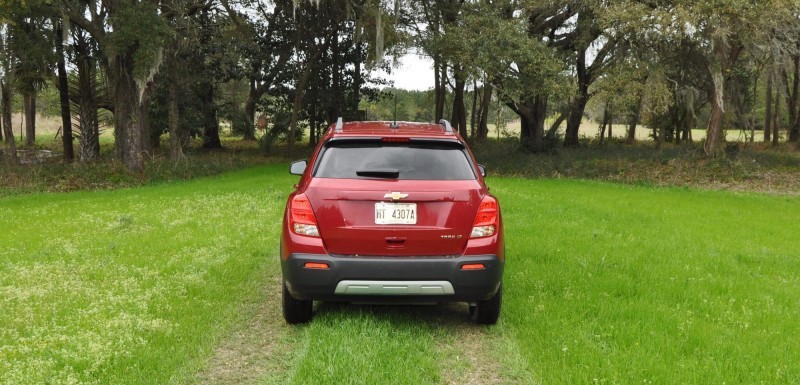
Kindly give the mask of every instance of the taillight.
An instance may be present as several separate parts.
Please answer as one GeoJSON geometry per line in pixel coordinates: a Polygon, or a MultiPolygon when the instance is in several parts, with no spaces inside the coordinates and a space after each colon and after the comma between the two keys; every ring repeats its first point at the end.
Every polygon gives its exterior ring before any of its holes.
{"type": "Polygon", "coordinates": [[[471,238],[475,238],[486,237],[494,235],[497,229],[499,219],[498,204],[496,199],[488,195],[482,200],[475,218],[471,235],[471,238]]]}
{"type": "Polygon", "coordinates": [[[310,202],[305,194],[298,194],[293,197],[290,206],[290,226],[295,233],[302,235],[319,237],[317,222],[314,214],[310,202]]]}

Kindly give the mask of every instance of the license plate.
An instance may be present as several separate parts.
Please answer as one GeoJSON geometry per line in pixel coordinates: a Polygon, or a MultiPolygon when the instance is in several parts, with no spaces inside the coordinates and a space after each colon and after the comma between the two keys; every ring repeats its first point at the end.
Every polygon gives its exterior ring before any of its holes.
{"type": "Polygon", "coordinates": [[[375,224],[416,224],[417,220],[417,207],[416,203],[397,203],[377,202],[375,205],[375,224]]]}

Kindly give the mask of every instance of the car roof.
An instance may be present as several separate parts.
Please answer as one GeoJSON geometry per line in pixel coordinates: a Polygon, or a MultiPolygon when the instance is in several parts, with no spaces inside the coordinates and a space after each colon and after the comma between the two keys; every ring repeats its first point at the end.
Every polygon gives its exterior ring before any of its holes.
{"type": "Polygon", "coordinates": [[[460,139],[450,126],[449,122],[444,121],[440,124],[430,123],[404,122],[376,121],[356,121],[332,124],[326,136],[335,137],[402,137],[429,138],[459,140],[460,139]]]}

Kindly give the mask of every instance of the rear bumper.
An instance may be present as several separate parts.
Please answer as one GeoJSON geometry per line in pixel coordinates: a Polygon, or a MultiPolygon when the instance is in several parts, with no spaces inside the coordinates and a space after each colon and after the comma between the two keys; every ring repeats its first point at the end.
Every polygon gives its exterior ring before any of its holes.
{"type": "Polygon", "coordinates": [[[502,260],[494,255],[446,257],[334,257],[327,255],[293,253],[281,261],[284,280],[291,295],[297,299],[310,300],[358,302],[471,302],[489,299],[496,293],[501,281],[504,267],[502,260]],[[311,269],[304,267],[307,262],[326,263],[329,269],[311,269]],[[461,265],[483,263],[484,270],[461,270],[461,265]],[[452,290],[435,291],[432,287],[442,286],[447,287],[448,282],[452,290]],[[343,290],[343,286],[350,286],[352,290],[343,290]]]}

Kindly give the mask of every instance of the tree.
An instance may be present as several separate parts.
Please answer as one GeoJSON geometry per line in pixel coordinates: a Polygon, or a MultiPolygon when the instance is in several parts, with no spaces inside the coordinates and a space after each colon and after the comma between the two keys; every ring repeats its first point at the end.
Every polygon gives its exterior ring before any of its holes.
{"type": "Polygon", "coordinates": [[[231,17],[237,33],[241,38],[236,40],[236,48],[243,61],[249,84],[249,92],[244,108],[246,123],[244,134],[245,139],[254,140],[255,136],[254,124],[256,117],[256,112],[259,102],[264,95],[270,93],[279,84],[289,80],[288,76],[287,65],[294,52],[294,41],[292,32],[295,26],[293,18],[294,4],[284,1],[277,1],[272,4],[265,4],[260,0],[243,4],[257,10],[257,16],[250,18],[241,14],[231,7],[227,0],[221,2],[231,17]]]}
{"type": "MultiPolygon", "coordinates": [[[[463,30],[469,37],[468,46],[474,50],[469,55],[484,74],[487,82],[496,92],[501,101],[519,116],[521,124],[520,141],[525,150],[540,151],[544,149],[544,125],[551,96],[564,94],[566,90],[562,59],[556,49],[550,45],[552,40],[545,41],[545,35],[551,36],[568,17],[571,11],[552,6],[534,5],[517,10],[513,7],[513,3],[501,3],[494,5],[483,5],[474,10],[463,30]],[[545,15],[549,15],[548,23],[544,23],[545,15]],[[560,9],[565,14],[557,14],[560,9]]],[[[488,117],[488,106],[490,95],[484,95],[483,105],[486,109],[481,119],[483,125],[488,117]]]]}
{"type": "Polygon", "coordinates": [[[79,138],[79,159],[84,162],[98,159],[100,155],[98,107],[107,96],[103,88],[106,84],[99,84],[99,77],[97,60],[98,48],[95,41],[91,39],[85,31],[78,29],[73,29],[71,51],[73,55],[73,59],[77,72],[77,76],[73,76],[71,80],[70,95],[73,105],[74,118],[77,123],[75,127],[79,138]]]}
{"type": "MultiPolygon", "coordinates": [[[[172,17],[188,15],[209,7],[211,0],[192,2],[184,7],[161,10],[157,5],[149,1],[125,0],[85,0],[81,2],[62,0],[46,7],[54,18],[64,14],[73,25],[85,30],[97,43],[102,62],[109,81],[111,99],[113,104],[116,153],[130,171],[135,171],[143,169],[143,153],[147,148],[145,141],[149,139],[145,104],[148,88],[162,61],[165,42],[171,32],[167,20],[172,17]]],[[[43,5],[49,3],[42,0],[43,5]]]]}
{"type": "Polygon", "coordinates": [[[52,28],[48,29],[44,26],[49,24],[49,20],[41,15],[35,9],[31,9],[28,15],[19,14],[9,26],[8,32],[9,36],[8,44],[11,51],[16,57],[12,71],[14,71],[15,87],[22,95],[26,125],[25,129],[26,145],[33,145],[36,137],[36,116],[37,94],[45,87],[51,64],[55,63],[53,37],[52,28]]]}
{"type": "Polygon", "coordinates": [[[16,147],[11,118],[12,110],[11,100],[12,101],[11,85],[13,81],[12,63],[13,57],[8,43],[9,35],[7,24],[0,24],[0,113],[2,121],[2,127],[6,143],[9,147],[10,151],[10,159],[15,163],[17,159],[16,147]]]}
{"type": "Polygon", "coordinates": [[[63,21],[54,17],[51,22],[56,25],[55,32],[56,51],[57,61],[57,78],[59,93],[59,100],[62,123],[62,138],[63,158],[65,162],[72,162],[74,158],[73,138],[68,83],[68,78],[64,48],[64,40],[67,35],[63,25],[63,21]]]}
{"type": "Polygon", "coordinates": [[[573,5],[577,10],[577,18],[573,29],[562,36],[555,35],[556,45],[566,49],[574,59],[574,66],[576,86],[577,91],[573,97],[567,122],[564,145],[568,147],[578,146],[578,135],[585,109],[590,97],[589,88],[601,75],[614,59],[613,53],[617,42],[613,37],[605,34],[605,30],[601,24],[604,2],[586,1],[573,5]]]}

